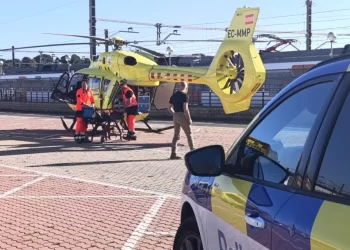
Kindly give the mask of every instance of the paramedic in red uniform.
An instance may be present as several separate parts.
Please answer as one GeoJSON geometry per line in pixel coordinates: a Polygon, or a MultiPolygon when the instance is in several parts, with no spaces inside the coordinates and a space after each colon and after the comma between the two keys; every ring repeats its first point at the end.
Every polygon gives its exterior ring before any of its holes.
{"type": "Polygon", "coordinates": [[[131,139],[136,140],[135,129],[136,116],[138,112],[138,105],[135,94],[131,88],[127,86],[127,80],[123,78],[120,82],[122,89],[122,94],[125,112],[127,113],[127,121],[128,131],[127,138],[131,139]]]}
{"type": "Polygon", "coordinates": [[[74,138],[76,142],[88,142],[87,138],[86,138],[85,134],[87,130],[87,124],[84,119],[83,114],[83,107],[95,107],[94,104],[94,97],[92,91],[88,87],[88,85],[86,79],[82,79],[82,88],[78,89],[76,93],[76,97],[77,101],[76,106],[76,129],[74,138]]]}

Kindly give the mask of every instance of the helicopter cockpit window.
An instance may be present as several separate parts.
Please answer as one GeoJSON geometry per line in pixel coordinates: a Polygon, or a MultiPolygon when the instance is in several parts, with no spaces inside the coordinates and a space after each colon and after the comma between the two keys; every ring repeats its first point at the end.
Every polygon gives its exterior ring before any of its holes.
{"type": "Polygon", "coordinates": [[[67,100],[71,102],[71,103],[75,103],[76,99],[76,91],[82,87],[81,84],[82,79],[86,76],[83,74],[76,74],[72,76],[69,83],[69,87],[68,91],[67,100]]]}
{"type": "Polygon", "coordinates": [[[107,93],[108,91],[108,89],[110,85],[111,81],[107,79],[105,79],[104,82],[104,92],[107,93]]]}
{"type": "Polygon", "coordinates": [[[99,78],[90,77],[89,80],[89,86],[92,91],[94,94],[98,94],[100,89],[101,79],[99,78]]]}

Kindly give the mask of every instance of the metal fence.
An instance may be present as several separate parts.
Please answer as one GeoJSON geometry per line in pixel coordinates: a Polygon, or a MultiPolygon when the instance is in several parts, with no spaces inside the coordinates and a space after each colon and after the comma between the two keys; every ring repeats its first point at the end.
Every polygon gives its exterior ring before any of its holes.
{"type": "MultiPolygon", "coordinates": [[[[41,102],[43,103],[56,102],[50,98],[51,94],[56,82],[58,81],[58,78],[42,78],[38,79],[14,79],[0,80],[0,101],[27,102],[41,102]]],[[[274,70],[267,72],[266,82],[253,97],[251,103],[251,107],[262,108],[284,87],[303,72],[297,72],[290,70],[274,70]]],[[[222,107],[221,103],[217,95],[210,90],[206,85],[197,85],[190,85],[189,90],[190,104],[191,106],[212,107],[222,107]]]]}

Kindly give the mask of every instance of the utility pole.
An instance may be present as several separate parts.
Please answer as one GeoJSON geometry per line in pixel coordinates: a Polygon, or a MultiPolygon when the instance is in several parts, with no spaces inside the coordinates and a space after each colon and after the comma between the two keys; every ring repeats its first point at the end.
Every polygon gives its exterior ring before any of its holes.
{"type": "Polygon", "coordinates": [[[12,62],[14,68],[15,66],[15,49],[13,45],[12,47],[12,62]]]}
{"type": "MultiPolygon", "coordinates": [[[[105,29],[104,31],[105,39],[108,39],[108,29],[105,29]]],[[[108,47],[109,45],[107,40],[105,43],[105,52],[108,52],[108,47]]]]}
{"type": "Polygon", "coordinates": [[[40,59],[40,62],[38,63],[42,64],[42,57],[43,51],[39,51],[40,57],[39,61],[40,59]]]}
{"type": "MultiPolygon", "coordinates": [[[[90,32],[90,36],[96,36],[96,20],[95,9],[96,7],[95,0],[89,0],[89,21],[90,29],[89,27],[90,32]]],[[[93,62],[95,60],[96,56],[96,40],[91,38],[90,41],[90,58],[93,62]]]]}
{"type": "Polygon", "coordinates": [[[307,32],[306,37],[306,50],[311,50],[311,42],[312,30],[311,32],[312,26],[312,0],[306,0],[307,13],[305,14],[307,15],[306,20],[306,28],[307,32]]]}
{"type": "Polygon", "coordinates": [[[157,44],[158,46],[161,45],[161,29],[162,25],[161,23],[157,23],[155,26],[157,29],[157,44]]]}

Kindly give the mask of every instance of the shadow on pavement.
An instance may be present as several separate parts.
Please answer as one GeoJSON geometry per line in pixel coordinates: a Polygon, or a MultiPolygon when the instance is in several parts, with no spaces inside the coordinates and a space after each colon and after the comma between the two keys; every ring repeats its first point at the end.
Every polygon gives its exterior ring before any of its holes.
{"type": "Polygon", "coordinates": [[[67,152],[83,150],[88,150],[89,152],[108,151],[114,151],[116,152],[130,150],[157,149],[163,148],[167,149],[171,147],[171,143],[151,143],[153,142],[145,143],[146,142],[138,143],[135,141],[123,141],[117,140],[101,144],[98,137],[91,143],[86,143],[78,144],[73,141],[73,132],[58,130],[49,130],[45,129],[41,130],[23,130],[19,129],[17,130],[0,130],[0,148],[1,146],[1,141],[8,140],[19,142],[12,145],[6,145],[6,151],[0,151],[0,156],[18,155],[27,154],[39,154],[55,152],[67,152]],[[46,135],[53,135],[58,134],[64,137],[68,135],[72,139],[58,139],[54,138],[44,139],[46,135]]]}
{"type": "Polygon", "coordinates": [[[80,162],[76,162],[60,163],[41,165],[31,165],[27,167],[64,167],[71,166],[90,165],[109,164],[127,163],[134,162],[145,162],[164,161],[169,161],[169,159],[144,159],[140,160],[136,159],[132,159],[130,160],[126,160],[108,161],[98,161],[80,162]]]}

